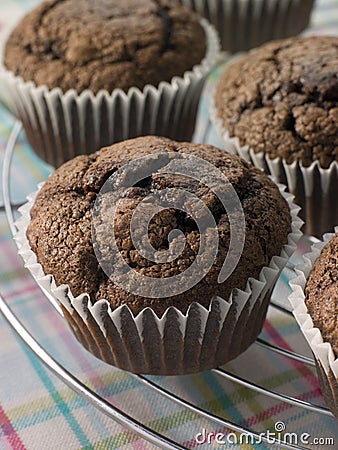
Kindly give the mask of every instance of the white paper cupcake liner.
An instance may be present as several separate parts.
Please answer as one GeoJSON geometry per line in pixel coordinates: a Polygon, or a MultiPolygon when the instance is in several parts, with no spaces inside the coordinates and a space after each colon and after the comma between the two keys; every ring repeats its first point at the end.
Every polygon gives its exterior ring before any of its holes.
{"type": "Polygon", "coordinates": [[[210,116],[217,133],[221,139],[224,146],[230,153],[236,154],[273,177],[278,183],[285,184],[289,192],[295,196],[295,201],[301,208],[301,217],[305,222],[303,230],[305,234],[315,236],[319,238],[325,233],[333,229],[338,222],[338,208],[332,207],[337,203],[338,187],[338,164],[335,160],[327,169],[322,168],[317,160],[308,167],[303,166],[302,162],[295,161],[289,165],[284,159],[279,157],[272,159],[266,153],[262,152],[255,153],[253,149],[248,146],[241,146],[238,138],[230,136],[228,131],[224,129],[222,121],[217,115],[216,107],[213,104],[210,109],[210,116]]]}
{"type": "Polygon", "coordinates": [[[269,265],[262,269],[257,279],[249,278],[245,291],[234,289],[229,299],[217,297],[211,298],[208,310],[198,303],[193,302],[185,315],[174,307],[168,308],[160,319],[150,308],[145,308],[135,318],[127,305],[112,310],[107,300],[100,300],[93,305],[87,293],[74,297],[68,285],[57,286],[52,275],[45,275],[26,237],[26,232],[30,219],[30,211],[35,199],[37,192],[28,197],[28,202],[20,210],[21,216],[16,223],[18,231],[15,238],[19,251],[27,268],[40,286],[53,298],[57,299],[76,337],[94,355],[110,364],[132,372],[167,375],[192,373],[210,369],[223,364],[239,355],[256,339],[263,325],[272,290],[281,272],[295,249],[301,234],[302,221],[298,217],[299,207],[293,204],[293,196],[284,192],[285,186],[279,186],[281,192],[289,204],[292,221],[292,230],[288,237],[288,242],[283,247],[281,254],[272,258],[269,265]]]}
{"type": "Polygon", "coordinates": [[[181,3],[191,8],[210,21],[216,28],[220,35],[222,48],[227,51],[233,53],[250,49],[258,46],[265,42],[275,39],[291,37],[297,35],[308,26],[314,1],[315,0],[180,0],[181,3]]]}
{"type": "MultiPolygon", "coordinates": [[[[327,404],[338,419],[338,358],[335,357],[331,344],[324,341],[321,333],[319,329],[315,328],[311,317],[307,309],[305,302],[305,288],[308,277],[316,260],[321,253],[325,245],[334,237],[334,233],[328,233],[323,236],[323,241],[313,244],[311,252],[304,255],[303,260],[296,268],[297,277],[290,282],[292,292],[289,297],[290,302],[293,308],[293,313],[314,355],[317,365],[317,370],[322,391],[327,404]]],[[[334,230],[338,233],[338,227],[334,230]]]]}
{"type": "Polygon", "coordinates": [[[161,82],[158,87],[148,85],[142,90],[132,87],[126,93],[117,88],[111,93],[102,89],[95,96],[89,89],[79,94],[73,89],[64,93],[60,88],[49,89],[45,85],[37,87],[33,82],[26,82],[3,67],[0,68],[0,88],[9,94],[15,114],[22,121],[28,141],[37,154],[45,161],[56,168],[76,155],[92,153],[100,148],[122,140],[142,135],[160,135],[178,140],[190,140],[194,131],[197,109],[202,88],[207,75],[219,58],[219,40],[216,30],[204,19],[200,20],[206,34],[207,48],[205,57],[200,64],[195,66],[181,77],[175,77],[169,82],[161,82]]]}

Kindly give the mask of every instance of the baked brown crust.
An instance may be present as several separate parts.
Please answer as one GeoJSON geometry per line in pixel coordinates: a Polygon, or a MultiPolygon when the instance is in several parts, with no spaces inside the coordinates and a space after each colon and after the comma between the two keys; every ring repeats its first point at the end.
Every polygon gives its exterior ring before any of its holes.
{"type": "MultiPolygon", "coordinates": [[[[245,289],[248,277],[258,277],[262,267],[267,266],[274,255],[280,255],[282,246],[287,243],[287,237],[291,230],[291,217],[288,205],[275,184],[263,173],[240,158],[208,145],[175,142],[168,139],[149,136],[125,141],[103,149],[89,156],[80,156],[64,164],[47,180],[37,197],[31,212],[31,221],[28,227],[27,234],[31,247],[46,274],[53,274],[57,284],[67,283],[75,296],[87,291],[93,302],[106,298],[114,309],[123,304],[128,304],[134,314],[149,306],[160,316],[168,306],[175,306],[184,313],[194,300],[208,307],[213,296],[219,295],[227,299],[234,288],[245,289]],[[191,217],[175,209],[167,209],[156,216],[149,226],[149,238],[153,246],[159,249],[167,248],[169,231],[177,228],[183,231],[187,242],[181,255],[172,262],[161,264],[145,260],[138,254],[130,238],[130,218],[137,204],[151,192],[158,192],[169,187],[185,189],[200,198],[213,214],[218,228],[219,241],[218,254],[210,271],[196,286],[181,294],[166,298],[146,298],[128,293],[113,283],[101,269],[94,254],[91,230],[94,203],[100,189],[111,174],[130,161],[151,154],[170,152],[193,155],[210,162],[220,170],[232,184],[241,202],[246,222],[246,238],[241,260],[233,273],[223,284],[218,284],[217,279],[229,247],[230,237],[230,227],[227,215],[215,194],[204,184],[182,176],[154,173],[142,185],[131,188],[121,202],[115,216],[114,229],[115,238],[119,249],[127,263],[140,273],[152,277],[169,277],[184,272],[195,259],[199,249],[199,233],[191,217]]],[[[107,215],[109,216],[109,201],[107,201],[107,215]]]]}
{"type": "Polygon", "coordinates": [[[169,81],[175,76],[181,76],[204,58],[206,51],[206,36],[197,16],[174,0],[98,0],[94,2],[87,0],[48,0],[26,15],[12,33],[7,43],[5,53],[5,66],[26,81],[34,81],[36,85],[46,85],[51,89],[59,86],[64,92],[73,88],[79,93],[88,88],[96,94],[101,88],[112,92],[116,87],[125,90],[133,86],[142,89],[147,83],[156,86],[162,81],[169,81]]]}
{"type": "Polygon", "coordinates": [[[323,168],[327,168],[332,161],[338,161],[338,79],[337,75],[338,59],[338,37],[325,36],[317,37],[293,38],[271,42],[256,49],[234,63],[225,71],[218,84],[215,100],[217,114],[222,120],[224,128],[229,131],[230,135],[238,137],[241,145],[248,145],[256,152],[265,152],[272,158],[279,157],[284,158],[289,164],[298,159],[306,166],[317,160],[323,168]]]}
{"type": "Polygon", "coordinates": [[[324,342],[329,342],[332,346],[334,353],[338,358],[338,232],[334,237],[323,249],[320,255],[317,259],[310,274],[305,290],[306,297],[305,302],[315,327],[319,329],[323,337],[324,342]]]}

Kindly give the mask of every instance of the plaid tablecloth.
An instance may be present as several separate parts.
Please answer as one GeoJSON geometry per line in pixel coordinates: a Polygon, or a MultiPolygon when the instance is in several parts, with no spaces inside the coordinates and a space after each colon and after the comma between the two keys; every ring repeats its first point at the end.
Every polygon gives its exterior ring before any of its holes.
{"type": "MultiPolygon", "coordinates": [[[[120,426],[97,410],[67,387],[47,370],[22,343],[0,316],[0,450],[17,449],[41,450],[104,449],[150,449],[155,447],[120,426]]],[[[3,211],[0,211],[0,289],[6,300],[25,325],[52,355],[89,386],[124,411],[143,423],[183,445],[192,448],[270,448],[266,444],[242,446],[217,444],[211,437],[211,443],[200,444],[195,436],[204,430],[208,433],[225,432],[217,424],[205,420],[144,387],[128,374],[100,362],[83,350],[73,337],[64,322],[45,299],[24,268],[16,252],[3,211]]],[[[155,382],[204,409],[259,432],[275,431],[275,423],[282,420],[288,433],[310,433],[309,443],[320,437],[335,439],[335,446],[319,445],[309,448],[338,448],[338,428],[335,420],[272,399],[225,380],[209,372],[192,376],[178,377],[150,377],[155,382]]],[[[321,392],[313,369],[302,364],[268,352],[255,345],[244,354],[225,368],[270,389],[322,405],[321,392]]],[[[16,147],[11,178],[12,200],[21,203],[27,193],[36,189],[37,182],[45,179],[51,171],[30,151],[22,134],[16,147]]],[[[275,344],[309,355],[308,348],[293,319],[289,316],[271,309],[262,336],[275,344]]],[[[308,33],[338,33],[338,0],[322,0],[317,3],[312,26],[308,33]]],[[[2,38],[14,20],[36,4],[38,0],[0,0],[0,31],[2,38]]],[[[0,109],[0,163],[3,158],[5,148],[14,120],[4,109],[0,109]]],[[[201,105],[198,136],[203,130],[207,114],[208,96],[218,75],[217,70],[211,77],[201,105]]],[[[286,298],[288,291],[288,273],[282,277],[274,296],[282,301],[286,298]]],[[[215,134],[211,131],[208,140],[217,144],[215,134]]]]}

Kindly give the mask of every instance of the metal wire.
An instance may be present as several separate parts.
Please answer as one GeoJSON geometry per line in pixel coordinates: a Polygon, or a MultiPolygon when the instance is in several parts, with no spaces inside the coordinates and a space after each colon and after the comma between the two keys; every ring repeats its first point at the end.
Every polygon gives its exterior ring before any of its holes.
{"type": "MultiPolygon", "coordinates": [[[[14,203],[16,202],[12,203],[12,207],[16,209],[20,208],[23,204],[22,202],[14,203]]],[[[0,212],[5,212],[5,206],[2,204],[0,204],[0,212]]]]}
{"type": "Polygon", "coordinates": [[[292,352],[281,347],[277,346],[274,345],[260,338],[256,338],[255,344],[265,349],[279,354],[283,356],[294,360],[310,366],[315,367],[315,363],[314,359],[309,358],[305,356],[299,354],[295,352],[292,352]]]}
{"type": "MultiPolygon", "coordinates": [[[[182,446],[151,429],[126,414],[93,391],[72,374],[50,355],[34,338],[15,315],[7,304],[4,298],[0,296],[0,310],[10,325],[39,359],[44,364],[68,386],[88,400],[93,405],[108,416],[150,442],[161,448],[170,449],[185,449],[182,446]]],[[[222,427],[236,432],[249,434],[271,444],[267,439],[250,430],[196,406],[162,387],[158,384],[141,375],[129,374],[154,392],[188,410],[216,423],[222,427]]],[[[213,369],[213,373],[221,377],[274,399],[321,414],[328,416],[332,416],[331,412],[326,408],[306,402],[290,396],[272,391],[222,369],[213,369]]],[[[15,234],[16,230],[12,208],[10,188],[10,168],[15,145],[22,127],[20,123],[16,121],[7,145],[3,166],[2,183],[4,198],[4,207],[11,232],[15,234]]],[[[311,366],[315,365],[314,360],[269,343],[261,339],[257,339],[256,344],[264,349],[311,366]]],[[[303,449],[303,447],[286,443],[276,439],[275,443],[279,448],[292,449],[303,449]]],[[[51,295],[42,289],[43,292],[59,314],[63,316],[62,310],[51,295]]],[[[284,313],[291,314],[287,309],[279,305],[271,305],[284,313]]]]}
{"type": "Polygon", "coordinates": [[[2,177],[2,184],[3,198],[5,210],[10,229],[13,236],[17,231],[14,224],[14,220],[12,212],[12,207],[10,199],[11,198],[9,176],[10,178],[10,170],[15,144],[22,128],[21,122],[16,121],[13,128],[12,132],[7,143],[3,164],[2,177]]]}
{"type": "Polygon", "coordinates": [[[0,310],[4,317],[21,339],[30,349],[43,364],[69,387],[82,396],[89,402],[99,410],[122,425],[146,439],[153,444],[164,449],[185,449],[182,446],[147,427],[115,407],[84,384],[61,365],[40,345],[26,329],[8,306],[0,293],[0,310]]]}
{"type": "MultiPolygon", "coordinates": [[[[3,162],[2,173],[2,183],[3,197],[4,207],[7,219],[12,235],[13,237],[17,231],[15,224],[13,212],[13,208],[16,206],[11,202],[10,179],[10,171],[15,145],[22,130],[22,125],[20,121],[15,121],[12,132],[7,143],[5,154],[3,162]]],[[[60,314],[62,314],[62,310],[60,306],[51,294],[47,291],[39,284],[39,288],[58,312],[60,314]]]]}
{"type": "Polygon", "coordinates": [[[212,372],[220,376],[243,386],[252,390],[256,392],[298,407],[303,408],[318,413],[330,416],[333,416],[330,410],[324,407],[317,405],[312,404],[287,395],[275,392],[266,388],[260,386],[243,378],[221,369],[213,369],[212,372]]]}
{"type": "MultiPolygon", "coordinates": [[[[210,420],[218,424],[223,428],[227,428],[233,431],[243,434],[250,434],[252,437],[267,443],[271,444],[271,440],[251,430],[249,430],[233,422],[226,420],[191,403],[183,399],[141,375],[130,374],[135,378],[145,385],[164,397],[197,414],[208,420],[210,420]]],[[[302,449],[305,447],[296,446],[277,439],[275,439],[274,444],[278,445],[282,448],[289,449],[302,449]]],[[[218,369],[216,369],[212,372],[217,373],[218,369]]]]}

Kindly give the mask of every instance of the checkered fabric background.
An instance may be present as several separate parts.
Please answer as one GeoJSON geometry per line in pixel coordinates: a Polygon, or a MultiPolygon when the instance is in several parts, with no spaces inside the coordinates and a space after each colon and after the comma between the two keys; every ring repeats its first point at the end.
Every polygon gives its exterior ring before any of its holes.
{"type": "MultiPolygon", "coordinates": [[[[99,412],[50,373],[33,355],[0,316],[0,450],[18,449],[39,450],[112,449],[116,448],[141,450],[156,448],[145,440],[125,429],[99,412]]],[[[57,360],[89,386],[116,406],[148,426],[189,448],[221,448],[214,441],[210,444],[198,445],[194,437],[204,429],[208,432],[225,432],[217,424],[205,420],[142,386],[128,374],[100,362],[81,348],[64,323],[46,300],[23,267],[11,237],[3,210],[0,214],[0,289],[7,302],[29,330],[57,360]]],[[[308,433],[313,437],[333,437],[338,447],[338,423],[333,419],[282,403],[225,380],[208,371],[194,376],[176,377],[150,377],[153,381],[206,410],[258,432],[274,431],[276,421],[284,421],[287,432],[308,433]]],[[[322,404],[322,398],[314,370],[302,364],[268,352],[255,345],[225,369],[279,392],[288,394],[313,403],[322,404]]],[[[12,202],[22,202],[28,193],[35,190],[37,182],[45,179],[51,171],[29,149],[22,134],[16,147],[11,175],[12,202]]],[[[309,351],[292,317],[271,309],[262,337],[278,345],[309,355],[309,351]]],[[[307,34],[338,33],[338,0],[322,0],[317,2],[312,25],[307,34]]],[[[38,4],[37,0],[0,0],[0,40],[11,25],[29,9],[38,4]]],[[[4,108],[0,109],[0,165],[3,159],[6,144],[15,120],[4,108]]],[[[200,136],[205,126],[209,95],[220,72],[216,70],[210,78],[202,101],[198,127],[200,136]]],[[[282,301],[288,296],[288,279],[285,273],[274,296],[282,301]]],[[[210,132],[209,141],[217,144],[214,133],[210,132]]],[[[230,448],[255,448],[249,445],[230,448]]],[[[261,444],[258,448],[267,449],[269,445],[261,444]]],[[[309,448],[331,448],[323,445],[309,448]]]]}

